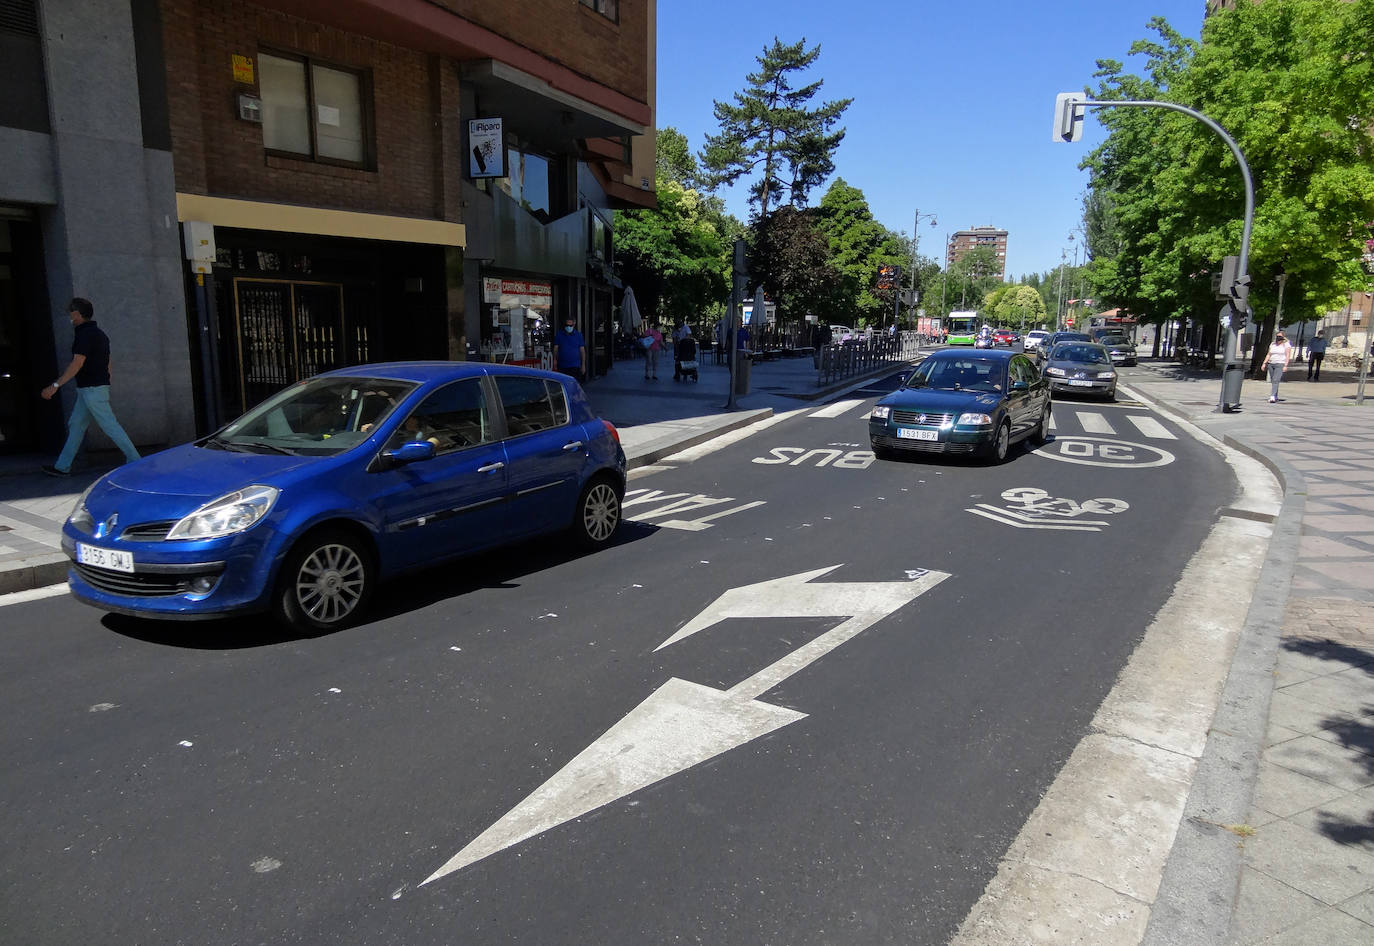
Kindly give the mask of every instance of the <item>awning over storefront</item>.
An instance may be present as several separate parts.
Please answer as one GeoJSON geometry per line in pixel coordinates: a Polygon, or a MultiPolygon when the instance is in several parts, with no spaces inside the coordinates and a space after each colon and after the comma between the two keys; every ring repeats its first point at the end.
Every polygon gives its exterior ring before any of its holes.
{"type": "Polygon", "coordinates": [[[462,247],[466,245],[465,227],[461,224],[436,220],[404,217],[178,193],[177,212],[179,221],[202,221],[216,226],[397,242],[462,247]]]}

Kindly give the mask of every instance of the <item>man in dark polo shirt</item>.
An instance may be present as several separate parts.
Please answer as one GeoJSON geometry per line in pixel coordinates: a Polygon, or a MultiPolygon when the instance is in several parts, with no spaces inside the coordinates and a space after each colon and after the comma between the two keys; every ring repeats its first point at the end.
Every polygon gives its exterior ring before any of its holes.
{"type": "Polygon", "coordinates": [[[130,463],[141,456],[116,418],[109,404],[110,368],[110,341],[93,319],[93,304],[86,299],[78,297],[71,300],[68,309],[74,332],[71,362],[58,378],[41,392],[43,399],[50,399],[59,392],[62,385],[74,379],[77,385],[75,406],[68,423],[68,437],[55,465],[42,467],[44,472],[56,476],[69,475],[73,461],[92,419],[108,435],[130,463]]]}

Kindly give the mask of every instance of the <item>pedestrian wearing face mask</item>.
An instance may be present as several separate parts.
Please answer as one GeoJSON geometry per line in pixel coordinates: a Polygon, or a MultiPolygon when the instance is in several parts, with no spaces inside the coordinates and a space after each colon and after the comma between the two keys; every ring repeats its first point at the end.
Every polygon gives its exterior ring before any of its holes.
{"type": "Polygon", "coordinates": [[[570,315],[565,318],[562,330],[555,333],[556,367],[559,372],[567,374],[581,381],[586,379],[586,349],[584,336],[576,328],[575,316],[570,315]]]}

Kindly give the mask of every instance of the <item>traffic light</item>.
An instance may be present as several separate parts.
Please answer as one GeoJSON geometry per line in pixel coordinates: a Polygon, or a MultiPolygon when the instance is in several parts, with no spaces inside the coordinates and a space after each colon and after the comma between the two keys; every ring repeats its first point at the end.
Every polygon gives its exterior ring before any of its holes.
{"type": "Polygon", "coordinates": [[[1249,312],[1248,298],[1250,289],[1251,278],[1247,275],[1235,279],[1230,285],[1228,291],[1228,307],[1230,311],[1232,327],[1239,332],[1245,329],[1249,312]]]}
{"type": "Polygon", "coordinates": [[[1066,92],[1057,94],[1052,141],[1057,142],[1077,142],[1082,138],[1085,109],[1080,103],[1084,100],[1083,93],[1066,92]]]}
{"type": "Polygon", "coordinates": [[[883,289],[894,290],[900,288],[901,276],[901,267],[896,264],[880,264],[878,270],[877,289],[883,289]]]}

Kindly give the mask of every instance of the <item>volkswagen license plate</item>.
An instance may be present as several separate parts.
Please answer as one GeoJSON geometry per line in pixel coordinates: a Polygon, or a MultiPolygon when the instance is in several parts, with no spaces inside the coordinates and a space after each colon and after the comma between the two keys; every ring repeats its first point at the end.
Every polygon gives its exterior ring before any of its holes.
{"type": "Polygon", "coordinates": [[[81,543],[76,543],[77,562],[97,567],[128,573],[134,573],[134,562],[133,555],[129,552],[106,549],[81,543]]]}
{"type": "Polygon", "coordinates": [[[938,431],[898,427],[897,434],[899,439],[909,439],[927,441],[938,441],[938,431]]]}

